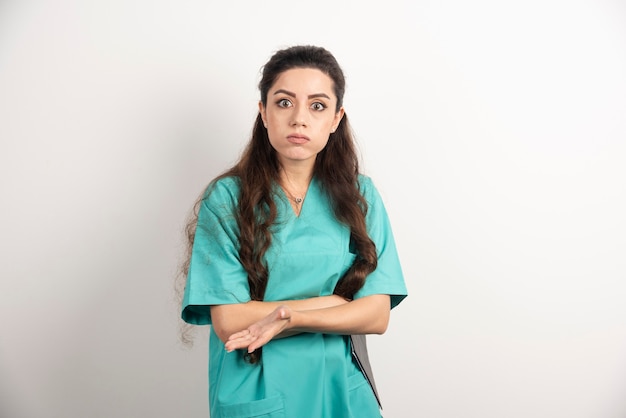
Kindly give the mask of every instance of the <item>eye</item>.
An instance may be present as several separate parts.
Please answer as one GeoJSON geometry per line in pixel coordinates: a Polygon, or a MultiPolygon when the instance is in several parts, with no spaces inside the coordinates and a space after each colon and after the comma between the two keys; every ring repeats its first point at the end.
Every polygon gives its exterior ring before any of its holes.
{"type": "Polygon", "coordinates": [[[312,109],[317,111],[321,111],[325,109],[326,109],[326,105],[320,102],[314,102],[311,106],[312,109]]]}
{"type": "Polygon", "coordinates": [[[289,107],[292,105],[290,100],[286,99],[281,99],[277,101],[277,105],[280,107],[285,108],[289,107]]]}

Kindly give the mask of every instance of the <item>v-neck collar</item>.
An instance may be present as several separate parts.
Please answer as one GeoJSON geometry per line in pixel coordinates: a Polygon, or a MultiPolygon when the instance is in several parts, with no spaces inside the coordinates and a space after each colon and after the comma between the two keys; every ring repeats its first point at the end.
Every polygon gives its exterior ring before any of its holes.
{"type": "Polygon", "coordinates": [[[315,177],[313,177],[310,183],[306,193],[303,198],[300,209],[300,215],[296,212],[291,204],[291,200],[284,189],[277,182],[275,186],[278,190],[278,194],[283,204],[283,210],[288,213],[288,218],[299,219],[306,217],[307,208],[311,206],[310,200],[314,200],[318,194],[318,190],[317,181],[315,177]]]}

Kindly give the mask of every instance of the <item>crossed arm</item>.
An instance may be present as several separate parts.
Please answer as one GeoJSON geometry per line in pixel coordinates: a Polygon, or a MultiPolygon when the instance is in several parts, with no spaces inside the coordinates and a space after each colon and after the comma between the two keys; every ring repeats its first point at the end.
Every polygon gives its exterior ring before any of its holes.
{"type": "Polygon", "coordinates": [[[211,306],[211,314],[214,331],[223,342],[228,351],[245,348],[251,352],[275,338],[280,338],[303,332],[315,332],[346,335],[355,334],[381,334],[386,331],[390,312],[390,299],[388,295],[377,294],[349,301],[335,295],[300,300],[273,302],[251,301],[247,303],[211,306]]]}

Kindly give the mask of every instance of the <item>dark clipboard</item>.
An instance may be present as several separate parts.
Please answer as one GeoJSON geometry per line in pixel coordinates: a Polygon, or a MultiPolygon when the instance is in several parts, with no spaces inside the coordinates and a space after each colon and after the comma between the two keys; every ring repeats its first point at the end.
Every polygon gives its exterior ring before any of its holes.
{"type": "Polygon", "coordinates": [[[356,361],[361,371],[365,377],[375,396],[379,406],[382,410],[382,405],[376,387],[371,366],[370,363],[367,348],[366,339],[366,335],[350,335],[351,351],[352,355],[356,361]]]}

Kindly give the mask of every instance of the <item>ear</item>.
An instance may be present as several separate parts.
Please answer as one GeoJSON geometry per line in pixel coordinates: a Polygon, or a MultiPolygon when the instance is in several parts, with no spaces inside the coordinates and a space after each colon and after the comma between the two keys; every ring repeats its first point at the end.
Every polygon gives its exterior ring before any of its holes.
{"type": "Polygon", "coordinates": [[[335,132],[343,117],[345,113],[345,112],[343,105],[335,115],[331,129],[332,134],[333,133],[335,132]]]}
{"type": "Polygon", "coordinates": [[[262,101],[259,101],[258,105],[260,114],[265,128],[267,128],[267,124],[266,111],[265,107],[263,105],[262,101]]]}

